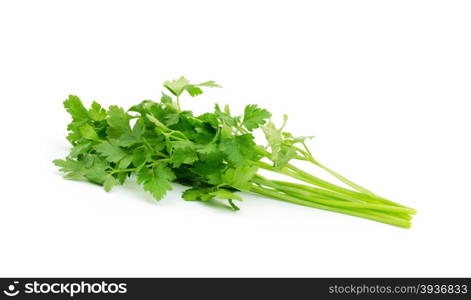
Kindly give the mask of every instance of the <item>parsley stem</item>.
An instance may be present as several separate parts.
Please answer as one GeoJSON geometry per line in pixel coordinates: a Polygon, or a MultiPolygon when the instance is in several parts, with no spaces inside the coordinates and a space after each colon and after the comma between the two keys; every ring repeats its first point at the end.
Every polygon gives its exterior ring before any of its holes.
{"type": "Polygon", "coordinates": [[[368,203],[362,200],[332,191],[302,184],[290,182],[274,180],[269,180],[259,175],[256,175],[253,180],[255,183],[264,184],[268,185],[272,187],[276,187],[281,190],[293,191],[299,191],[302,193],[306,193],[317,196],[322,198],[339,200],[351,202],[362,203],[368,203]]]}
{"type": "Polygon", "coordinates": [[[179,95],[177,95],[176,98],[176,102],[178,111],[181,111],[180,103],[179,99],[179,95]]]}
{"type": "Polygon", "coordinates": [[[353,182],[336,172],[329,168],[328,168],[317,161],[311,158],[309,161],[326,171],[344,183],[360,192],[362,192],[371,196],[378,197],[377,195],[365,188],[353,182]]]}
{"type": "Polygon", "coordinates": [[[330,197],[325,195],[313,193],[305,190],[290,186],[284,186],[279,183],[274,182],[269,180],[258,180],[255,177],[254,181],[255,183],[265,185],[285,193],[296,197],[301,199],[318,203],[337,207],[370,209],[375,210],[387,212],[400,213],[406,215],[415,212],[407,208],[400,207],[382,204],[377,204],[365,203],[354,201],[347,200],[340,198],[335,197],[330,197]]]}
{"type": "MultiPolygon", "coordinates": [[[[278,170],[268,164],[261,162],[257,162],[263,164],[258,166],[268,170],[280,173],[314,185],[332,190],[344,194],[351,196],[357,196],[369,202],[389,204],[402,207],[407,207],[379,196],[364,188],[352,182],[346,178],[321,164],[315,160],[311,154],[301,149],[296,147],[302,154],[306,156],[307,160],[328,172],[345,184],[357,190],[358,192],[350,190],[340,186],[331,183],[305,172],[289,163],[283,170],[278,170]],[[287,173],[286,168],[290,169],[296,173],[299,175],[287,173]]],[[[269,159],[271,158],[271,154],[263,149],[257,149],[258,153],[269,159]]]]}
{"type": "Polygon", "coordinates": [[[253,162],[253,164],[261,168],[284,175],[325,189],[334,192],[354,198],[365,202],[381,204],[387,204],[408,209],[412,212],[409,213],[415,213],[415,210],[410,208],[377,196],[373,197],[373,196],[362,193],[345,188],[339,186],[328,182],[303,171],[300,169],[290,164],[288,164],[286,168],[278,169],[266,163],[259,161],[253,162]]]}
{"type": "Polygon", "coordinates": [[[312,155],[307,146],[303,143],[305,150],[296,147],[298,151],[300,151],[306,158],[300,160],[306,160],[319,167],[333,176],[345,184],[354,189],[360,192],[370,196],[379,200],[382,202],[394,205],[399,205],[399,204],[377,195],[369,190],[355,183],[343,176],[331,169],[318,162],[312,155]]]}
{"type": "Polygon", "coordinates": [[[111,176],[113,174],[125,172],[133,172],[137,170],[137,168],[131,168],[127,169],[124,169],[114,170],[110,172],[111,176]]]}
{"type": "Polygon", "coordinates": [[[362,211],[354,209],[348,209],[337,207],[330,206],[309,201],[297,198],[277,191],[264,188],[253,185],[250,191],[254,193],[281,200],[297,204],[311,207],[335,212],[346,214],[376,221],[405,228],[409,228],[411,224],[408,220],[406,220],[392,216],[367,210],[362,211]]]}
{"type": "Polygon", "coordinates": [[[352,196],[357,196],[362,198],[363,200],[376,203],[384,203],[401,207],[409,208],[397,203],[381,197],[374,194],[369,194],[353,191],[339,186],[328,182],[324,180],[305,172],[289,163],[286,167],[292,170],[304,177],[307,181],[319,186],[330,189],[352,196]]]}

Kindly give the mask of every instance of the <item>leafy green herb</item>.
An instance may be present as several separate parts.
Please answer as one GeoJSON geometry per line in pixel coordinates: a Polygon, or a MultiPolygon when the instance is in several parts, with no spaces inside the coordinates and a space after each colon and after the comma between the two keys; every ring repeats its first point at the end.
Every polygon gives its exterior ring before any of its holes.
{"type": "Polygon", "coordinates": [[[227,200],[228,206],[236,211],[240,209],[232,202],[243,198],[236,192],[243,191],[306,206],[352,215],[401,227],[410,227],[412,215],[415,210],[383,198],[356,184],[318,162],[311,153],[306,144],[307,137],[296,137],[285,130],[287,116],[280,128],[271,121],[271,112],[252,104],[246,106],[243,115],[232,115],[228,104],[222,109],[216,104],[213,112],[209,112],[196,116],[190,111],[183,111],[180,106],[180,98],[185,91],[192,97],[202,95],[204,87],[219,88],[217,83],[210,81],[195,84],[183,77],[163,83],[170,95],[163,92],[160,101],[145,100],[127,110],[114,105],[106,109],[94,101],[88,110],[77,96],[71,94],[64,102],[64,107],[73,119],[67,127],[69,133],[67,137],[72,146],[70,154],[64,159],[54,160],[54,164],[64,173],[66,179],[89,181],[102,186],[107,191],[131,178],[136,178],[137,182],[157,200],[161,200],[172,187],[173,181],[190,187],[181,196],[186,201],[211,201],[215,199],[227,200]],[[312,175],[293,165],[294,161],[312,164],[331,174],[349,188],[342,187],[312,175]],[[270,180],[260,174],[261,169],[290,177],[293,181],[270,180]],[[266,140],[266,145],[257,145],[253,134],[254,130],[262,130],[266,140]]]}

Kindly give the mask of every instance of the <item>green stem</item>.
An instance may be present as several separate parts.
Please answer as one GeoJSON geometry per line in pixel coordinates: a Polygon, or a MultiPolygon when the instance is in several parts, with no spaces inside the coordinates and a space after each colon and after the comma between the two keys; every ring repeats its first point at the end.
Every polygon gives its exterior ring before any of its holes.
{"type": "Polygon", "coordinates": [[[176,102],[178,111],[181,111],[180,103],[178,94],[176,97],[176,102]]]}
{"type": "Polygon", "coordinates": [[[375,197],[380,197],[375,194],[367,189],[353,182],[336,172],[329,168],[328,168],[317,161],[313,156],[306,145],[303,142],[303,146],[305,150],[301,149],[298,147],[295,148],[304,155],[304,159],[302,160],[306,160],[319,167],[326,171],[338,179],[342,182],[358,191],[369,195],[375,197]]]}
{"type": "Polygon", "coordinates": [[[278,169],[266,163],[259,161],[257,161],[252,163],[263,169],[278,173],[316,186],[321,187],[334,192],[352,197],[365,202],[370,202],[377,203],[381,201],[375,200],[369,196],[344,188],[330,183],[326,181],[311,175],[289,164],[288,167],[293,167],[294,171],[287,168],[278,169]]]}
{"type": "Polygon", "coordinates": [[[112,175],[117,173],[128,172],[133,172],[137,170],[137,168],[128,168],[130,169],[126,169],[114,170],[109,173],[112,175]]]}
{"type": "Polygon", "coordinates": [[[294,187],[300,189],[309,191],[315,194],[327,197],[353,202],[363,203],[367,203],[367,202],[350,196],[331,191],[302,184],[283,181],[273,180],[269,180],[275,184],[279,184],[283,186],[294,187]]]}
{"type": "MultiPolygon", "coordinates": [[[[298,188],[298,190],[305,191],[309,191],[318,197],[321,197],[325,199],[333,199],[353,202],[360,203],[368,203],[370,202],[363,201],[352,197],[327,190],[316,188],[309,186],[301,184],[289,182],[273,180],[269,180],[272,182],[279,185],[298,188]]],[[[413,218],[408,214],[402,213],[393,213],[397,216],[404,219],[410,220],[413,218]]],[[[410,210],[410,208],[405,208],[409,210],[409,213],[414,214],[416,210],[410,210]]],[[[392,207],[397,207],[396,205],[392,207]]]]}
{"type": "Polygon", "coordinates": [[[380,197],[367,189],[351,181],[338,173],[314,160],[310,160],[312,163],[326,171],[344,183],[360,192],[375,197],[380,197]]]}
{"type": "MultiPolygon", "coordinates": [[[[279,173],[326,189],[371,203],[386,204],[407,208],[413,210],[413,209],[376,195],[370,191],[352,182],[346,178],[322,165],[315,160],[310,153],[298,148],[298,150],[306,156],[307,160],[324,169],[343,182],[351,187],[358,189],[363,189],[364,192],[353,191],[326,181],[301,170],[289,163],[287,167],[281,170],[277,169],[270,165],[260,161],[256,162],[256,165],[264,169],[279,173]],[[289,169],[297,174],[290,173],[285,169],[289,169]]],[[[256,149],[260,154],[269,159],[271,159],[271,155],[269,152],[262,149],[256,149]]]]}
{"type": "MultiPolygon", "coordinates": [[[[187,141],[189,140],[182,132],[178,131],[171,130],[169,134],[167,136],[175,140],[180,141],[187,141]],[[182,137],[178,137],[174,134],[178,134],[182,137]]],[[[165,133],[164,134],[165,136],[165,133]]]]}
{"type": "MultiPolygon", "coordinates": [[[[349,196],[358,198],[364,201],[375,203],[384,203],[384,200],[376,199],[379,197],[374,197],[353,191],[328,182],[303,171],[297,168],[290,164],[288,164],[286,168],[278,169],[266,163],[259,161],[253,163],[261,168],[275,172],[281,174],[324,188],[349,196]],[[288,171],[291,170],[292,172],[288,171]]],[[[269,159],[271,159],[271,155],[269,152],[262,149],[256,149],[260,154],[269,159]]],[[[398,204],[390,201],[389,205],[390,204],[395,203],[392,205],[402,206],[398,204]]],[[[301,149],[298,149],[304,152],[308,156],[310,155],[301,149]]],[[[311,159],[306,159],[309,161],[311,159]]]]}
{"type": "Polygon", "coordinates": [[[296,198],[292,196],[271,190],[253,185],[251,189],[252,192],[265,196],[301,205],[346,214],[376,221],[396,226],[405,228],[409,228],[411,224],[408,220],[405,220],[391,216],[384,215],[377,213],[369,211],[359,211],[352,209],[346,209],[337,207],[333,207],[304,200],[296,198]]]}
{"type": "Polygon", "coordinates": [[[303,181],[329,189],[354,197],[358,197],[365,201],[372,203],[380,203],[392,205],[407,208],[413,210],[412,208],[407,207],[400,204],[378,196],[374,196],[350,190],[330,183],[326,181],[312,175],[290,164],[289,163],[287,167],[300,175],[306,179],[303,181]]]}
{"type": "Polygon", "coordinates": [[[339,207],[350,208],[369,209],[382,211],[392,213],[409,214],[414,212],[409,209],[400,207],[381,204],[360,203],[347,200],[343,199],[338,200],[338,199],[313,193],[304,189],[290,186],[285,186],[279,183],[274,183],[273,181],[267,180],[263,178],[254,178],[253,180],[255,183],[265,185],[290,195],[306,200],[315,202],[326,205],[339,207]]]}

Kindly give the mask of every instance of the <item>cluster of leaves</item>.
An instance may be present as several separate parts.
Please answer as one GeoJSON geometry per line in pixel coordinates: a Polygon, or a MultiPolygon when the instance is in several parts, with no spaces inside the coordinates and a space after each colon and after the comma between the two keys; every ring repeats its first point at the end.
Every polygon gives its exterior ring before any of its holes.
{"type": "Polygon", "coordinates": [[[216,104],[213,111],[195,116],[191,111],[181,110],[180,98],[185,92],[194,97],[202,94],[205,87],[220,87],[216,82],[210,81],[195,84],[180,76],[177,80],[163,82],[167,93],[163,92],[159,101],[145,100],[127,110],[115,105],[106,109],[96,102],[92,103],[90,108],[86,108],[77,96],[71,95],[64,102],[64,107],[73,119],[67,128],[69,133],[67,137],[72,146],[70,153],[66,158],[53,161],[68,179],[89,181],[102,186],[108,191],[132,177],[157,200],[161,200],[172,187],[172,181],[189,187],[182,195],[183,199],[190,201],[208,201],[215,198],[227,200],[230,207],[239,210],[232,200],[242,200],[236,191],[246,191],[296,204],[347,214],[402,227],[409,227],[415,210],[381,197],[349,180],[315,160],[305,143],[306,137],[296,137],[284,130],[287,119],[285,115],[283,124],[279,129],[270,119],[271,113],[253,104],[247,105],[242,115],[232,115],[229,106],[220,107],[216,104]],[[294,166],[292,160],[308,162],[326,171],[345,184],[348,188],[325,181],[294,166]],[[285,175],[295,179],[298,183],[266,179],[258,173],[259,168],[285,175]],[[261,129],[267,142],[264,146],[256,144],[253,131],[261,129]]]}
{"type": "Polygon", "coordinates": [[[207,201],[214,198],[226,199],[232,208],[237,209],[232,200],[242,200],[234,191],[249,191],[252,185],[251,181],[259,168],[254,164],[268,154],[278,168],[283,167],[290,159],[300,155],[299,148],[291,147],[296,143],[304,143],[303,139],[295,138],[290,134],[276,128],[269,119],[272,114],[256,105],[246,105],[243,116],[232,116],[227,105],[222,109],[216,104],[214,112],[196,116],[190,111],[181,111],[177,98],[186,90],[190,96],[200,95],[203,87],[221,87],[213,81],[191,84],[186,78],[182,77],[176,80],[164,82],[164,86],[173,96],[163,93],[159,102],[145,100],[127,110],[114,105],[106,109],[95,101],[88,110],[77,96],[71,95],[64,102],[64,107],[73,119],[68,126],[68,140],[73,146],[67,158],[53,161],[68,179],[89,181],[103,186],[107,192],[115,185],[123,184],[129,177],[135,176],[139,184],[157,200],[161,200],[172,187],[171,182],[176,182],[191,187],[183,193],[183,199],[191,201],[207,201]],[[268,148],[256,144],[252,132],[261,126],[268,141],[268,148]],[[271,153],[267,154],[267,149],[271,149],[271,153]]]}

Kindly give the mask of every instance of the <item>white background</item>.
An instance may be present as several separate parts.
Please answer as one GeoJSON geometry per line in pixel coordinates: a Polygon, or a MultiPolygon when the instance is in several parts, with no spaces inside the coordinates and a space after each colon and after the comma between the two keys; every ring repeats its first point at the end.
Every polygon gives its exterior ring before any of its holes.
{"type": "Polygon", "coordinates": [[[0,2],[1,199],[0,204],[0,276],[471,276],[470,244],[471,212],[471,110],[471,1],[203,1],[16,1],[0,2]],[[309,144],[318,160],[378,193],[419,210],[410,230],[244,194],[240,212],[182,201],[179,186],[158,204],[132,182],[109,193],[91,184],[63,180],[51,161],[65,156],[70,148],[65,138],[68,119],[61,102],[71,93],[79,95],[88,106],[94,99],[105,105],[118,104],[127,108],[143,99],[158,99],[162,81],[182,75],[196,81],[217,80],[225,89],[208,91],[202,98],[182,100],[185,107],[200,112],[212,109],[213,102],[230,103],[236,112],[251,102],[270,109],[278,122],[283,113],[290,115],[289,130],[299,135],[316,135],[309,144]]]}

